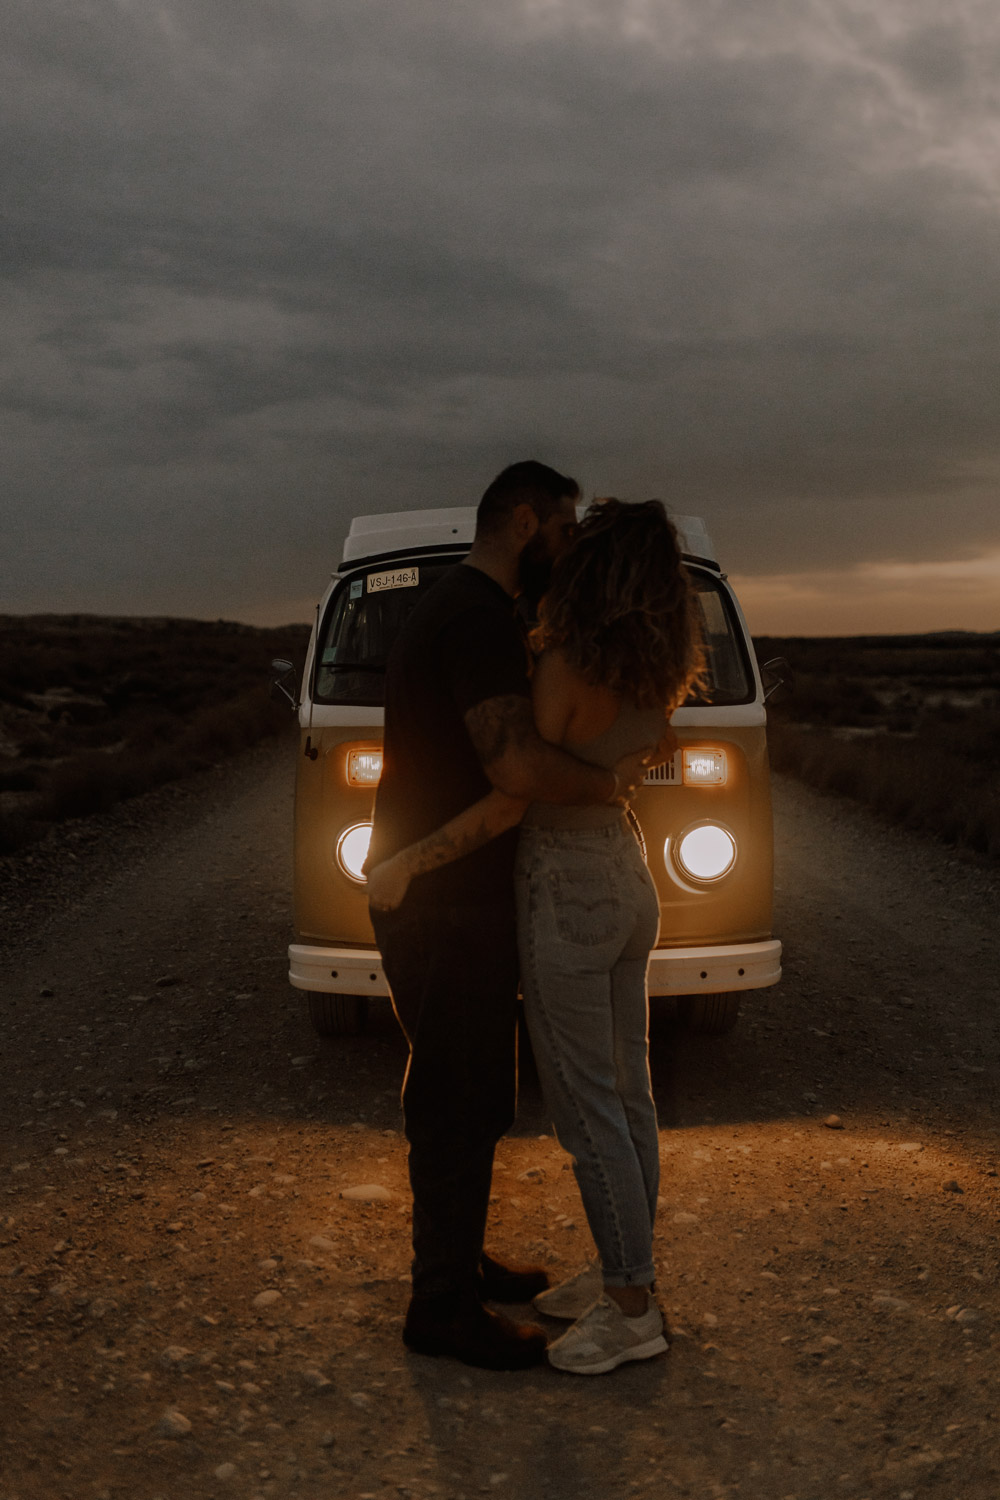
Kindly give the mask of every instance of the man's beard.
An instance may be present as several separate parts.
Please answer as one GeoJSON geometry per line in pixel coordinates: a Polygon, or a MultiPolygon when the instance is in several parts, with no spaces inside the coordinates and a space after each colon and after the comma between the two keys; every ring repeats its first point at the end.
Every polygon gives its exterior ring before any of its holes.
{"type": "Polygon", "coordinates": [[[518,561],[518,581],[522,607],[530,606],[531,615],[536,615],[539,603],[549,585],[555,560],[541,547],[535,547],[535,539],[531,540],[521,554],[518,561]]]}

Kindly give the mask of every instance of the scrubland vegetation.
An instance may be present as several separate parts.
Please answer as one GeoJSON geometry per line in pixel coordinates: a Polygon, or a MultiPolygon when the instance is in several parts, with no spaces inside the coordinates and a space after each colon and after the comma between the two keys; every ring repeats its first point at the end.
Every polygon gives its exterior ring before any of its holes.
{"type": "Polygon", "coordinates": [[[290,728],[292,715],[286,703],[271,701],[269,663],[274,656],[287,656],[301,669],[308,637],[306,625],[267,630],[226,622],[80,616],[0,616],[0,853],[10,852],[30,842],[50,823],[104,811],[123,799],[207,767],[267,736],[290,728]]]}
{"type": "Polygon", "coordinates": [[[952,844],[995,857],[1000,856],[1000,634],[947,633],[942,635],[831,639],[758,639],[755,643],[760,661],[783,655],[794,671],[794,687],[771,705],[769,739],[773,767],[827,791],[851,796],[869,805],[889,820],[931,833],[952,844]]]}
{"type": "MultiPolygon", "coordinates": [[[[229,622],[68,616],[0,616],[0,854],[13,852],[55,822],[107,810],[117,802],[221,761],[260,739],[292,728],[288,705],[270,697],[270,660],[283,655],[301,669],[308,638],[307,625],[265,630],[229,622]]],[[[761,638],[755,642],[760,661],[783,655],[794,671],[794,686],[769,706],[772,766],[826,791],[855,797],[888,818],[980,853],[1000,857],[1000,632],[909,637],[761,638]]]]}

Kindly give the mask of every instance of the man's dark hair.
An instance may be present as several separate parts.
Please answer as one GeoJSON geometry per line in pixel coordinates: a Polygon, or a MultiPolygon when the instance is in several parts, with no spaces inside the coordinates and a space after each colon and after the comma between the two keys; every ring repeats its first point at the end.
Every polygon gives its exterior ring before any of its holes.
{"type": "Polygon", "coordinates": [[[519,504],[529,504],[541,524],[548,520],[566,498],[577,500],[581,492],[576,481],[535,460],[527,460],[510,465],[495,478],[485,491],[477,509],[476,535],[495,535],[519,504]]]}

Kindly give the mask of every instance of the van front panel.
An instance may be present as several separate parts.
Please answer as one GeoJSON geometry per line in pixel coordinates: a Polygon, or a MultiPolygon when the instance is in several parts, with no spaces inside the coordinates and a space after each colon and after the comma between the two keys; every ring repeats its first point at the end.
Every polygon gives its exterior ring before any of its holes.
{"type": "Polygon", "coordinates": [[[350,878],[338,858],[338,846],[351,829],[371,822],[375,788],[368,786],[352,786],[348,780],[348,756],[351,749],[360,753],[381,748],[381,725],[376,722],[369,725],[332,725],[301,732],[295,796],[294,925],[299,941],[374,947],[365,886],[350,878]]]}
{"type": "MultiPolygon", "coordinates": [[[[660,948],[746,943],[768,938],[771,932],[773,872],[771,808],[764,711],[753,656],[737,601],[716,572],[692,566],[700,598],[710,666],[707,696],[678,709],[673,722],[681,743],[673,763],[640,789],[633,804],[661,902],[660,948]],[[732,856],[722,873],[692,874],[684,850],[702,838],[732,856]],[[709,769],[724,756],[725,778],[694,786],[686,779],[684,751],[704,751],[709,769]]],[[[320,608],[307,662],[300,713],[301,738],[296,787],[294,919],[299,942],[374,948],[363,878],[352,878],[348,866],[359,873],[374,801],[374,784],[352,785],[348,775],[351,751],[363,757],[381,746],[383,674],[390,643],[418,597],[455,559],[438,555],[351,566],[335,579],[320,608]]]]}
{"type": "Polygon", "coordinates": [[[681,745],[673,761],[677,771],[675,782],[643,785],[632,805],[643,834],[648,862],[661,902],[660,947],[756,941],[771,935],[773,892],[772,825],[766,737],[763,727],[728,727],[724,732],[708,734],[697,728],[679,730],[681,745]],[[734,843],[731,869],[714,879],[700,880],[687,873],[676,849],[685,833],[701,828],[718,829],[734,843]],[[726,781],[720,785],[685,786],[682,773],[684,750],[724,751],[726,781]]]}

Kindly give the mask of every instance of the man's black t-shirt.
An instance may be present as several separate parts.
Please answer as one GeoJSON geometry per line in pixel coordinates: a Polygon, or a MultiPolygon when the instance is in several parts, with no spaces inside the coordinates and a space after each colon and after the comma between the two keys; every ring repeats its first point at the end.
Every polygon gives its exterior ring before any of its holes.
{"type": "MultiPolygon", "coordinates": [[[[464,725],[464,713],[489,698],[530,693],[528,649],[509,594],[476,567],[458,564],[432,586],[405,623],[391,653],[386,674],[384,764],[375,804],[371,865],[432,832],[492,789],[464,725]]],[[[472,853],[413,880],[402,909],[409,912],[440,906],[513,906],[513,865],[518,830],[513,829],[472,853]]]]}

